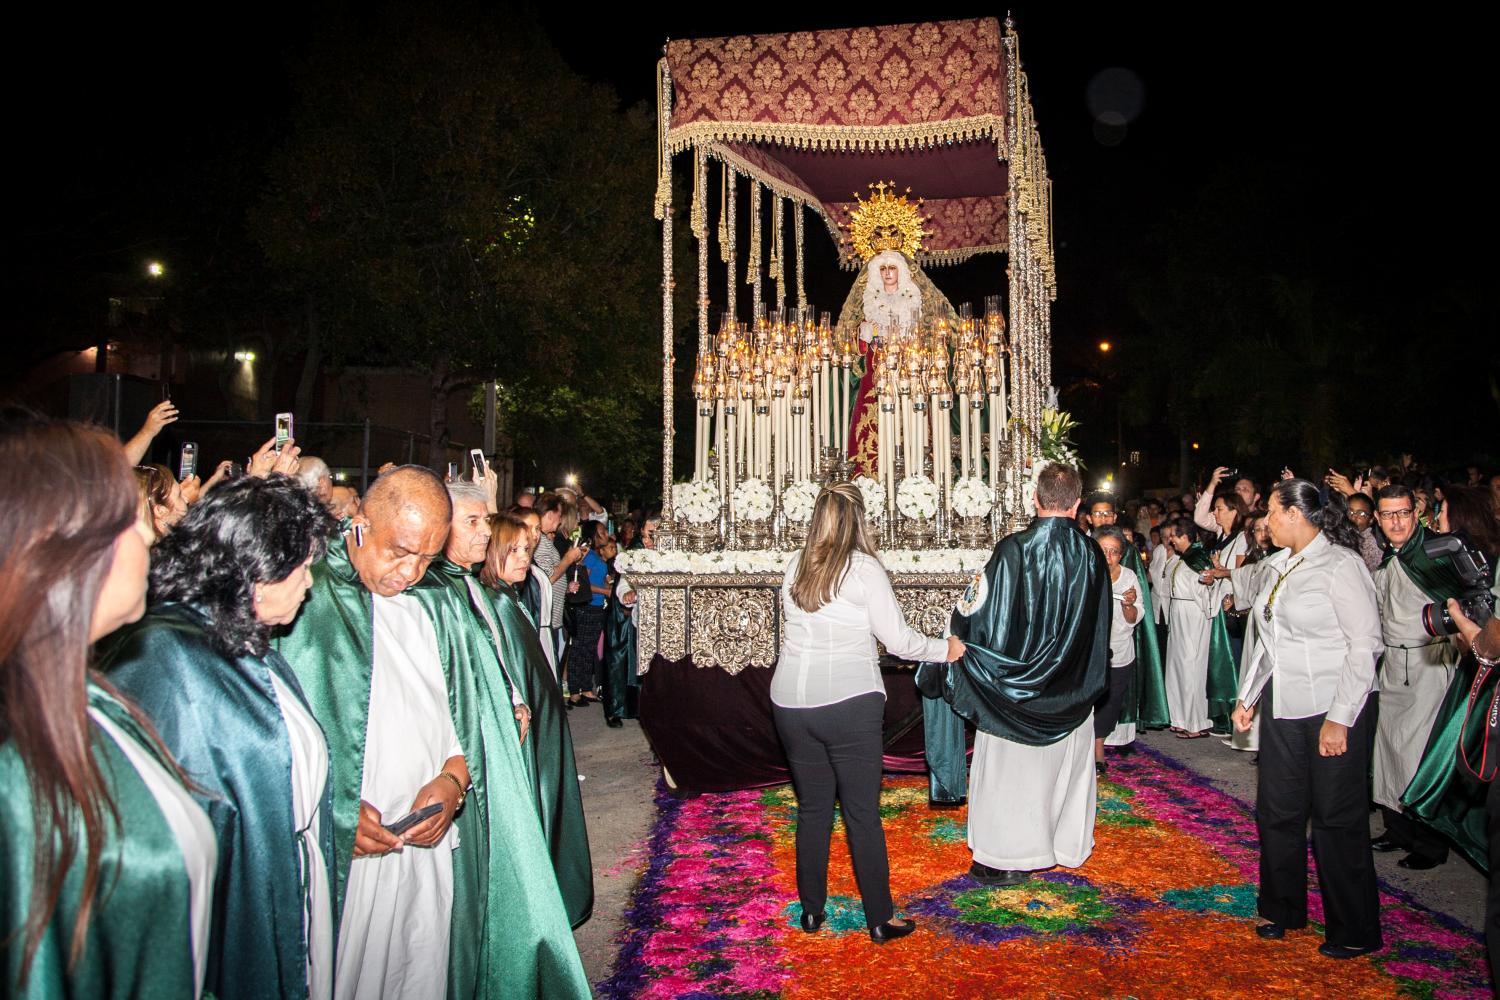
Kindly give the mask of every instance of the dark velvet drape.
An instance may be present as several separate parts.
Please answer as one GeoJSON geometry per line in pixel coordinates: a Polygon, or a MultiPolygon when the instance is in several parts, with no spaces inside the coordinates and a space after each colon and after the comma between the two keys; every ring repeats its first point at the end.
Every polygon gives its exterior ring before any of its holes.
{"type": "MultiPolygon", "coordinates": [[[[721,669],[696,667],[690,659],[674,662],[657,655],[640,681],[639,720],[658,757],[679,787],[696,792],[727,791],[768,786],[790,782],[790,771],[773,722],[769,692],[773,669],[750,666],[733,675],[721,669]]],[[[914,669],[883,660],[880,668],[886,691],[883,765],[887,772],[924,774],[926,767],[920,697],[913,682],[914,669]]],[[[968,731],[968,744],[972,746],[972,729],[968,731]]]]}

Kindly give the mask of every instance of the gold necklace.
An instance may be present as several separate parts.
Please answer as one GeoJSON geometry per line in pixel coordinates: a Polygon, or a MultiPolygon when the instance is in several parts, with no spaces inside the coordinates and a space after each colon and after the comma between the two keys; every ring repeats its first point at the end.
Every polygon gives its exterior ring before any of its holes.
{"type": "Polygon", "coordinates": [[[1266,603],[1262,611],[1262,616],[1265,623],[1270,624],[1272,620],[1272,609],[1278,593],[1283,583],[1288,576],[1306,560],[1304,555],[1284,573],[1278,574],[1278,578],[1269,595],[1266,603]]]}

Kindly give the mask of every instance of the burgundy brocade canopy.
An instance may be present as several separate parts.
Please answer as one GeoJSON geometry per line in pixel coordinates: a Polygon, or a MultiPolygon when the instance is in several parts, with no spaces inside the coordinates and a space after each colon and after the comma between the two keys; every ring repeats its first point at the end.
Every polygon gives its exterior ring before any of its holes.
{"type": "Polygon", "coordinates": [[[887,179],[923,198],[930,234],[918,259],[927,264],[958,261],[977,253],[1004,251],[1007,245],[1007,60],[999,23],[992,18],[850,29],[672,41],[666,46],[672,105],[666,143],[670,152],[698,147],[822,215],[838,241],[838,224],[871,182],[887,179]]]}

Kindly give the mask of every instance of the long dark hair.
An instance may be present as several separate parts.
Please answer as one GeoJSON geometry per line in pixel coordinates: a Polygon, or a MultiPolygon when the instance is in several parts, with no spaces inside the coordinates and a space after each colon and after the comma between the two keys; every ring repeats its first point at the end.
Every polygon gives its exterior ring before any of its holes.
{"type": "Polygon", "coordinates": [[[323,506],[294,479],[276,474],[268,478],[244,477],[216,487],[190,508],[186,517],[154,548],[151,572],[151,601],[180,601],[198,604],[214,622],[209,632],[211,644],[224,656],[265,655],[271,628],[258,620],[254,608],[254,585],[284,580],[310,556],[319,559],[336,524],[323,506]]]}
{"type": "Polygon", "coordinates": [[[24,986],[37,950],[58,906],[65,879],[82,857],[82,879],[69,950],[70,965],[82,955],[94,903],[100,892],[100,857],[108,826],[120,820],[93,754],[87,688],[90,633],[94,612],[112,565],[117,537],[137,522],[137,492],[131,466],[119,442],[102,430],[7,408],[0,415],[0,537],[7,539],[0,561],[0,742],[13,744],[28,778],[36,823],[33,833],[33,883],[17,986],[24,986]]]}
{"type": "Polygon", "coordinates": [[[1307,479],[1293,478],[1280,481],[1273,487],[1272,492],[1285,508],[1296,508],[1307,521],[1320,529],[1330,542],[1359,552],[1358,531],[1348,517],[1347,502],[1343,494],[1333,490],[1328,491],[1325,503],[1319,488],[1307,479]]]}
{"type": "Polygon", "coordinates": [[[1495,509],[1488,490],[1482,487],[1450,486],[1445,488],[1445,510],[1450,530],[1464,533],[1471,542],[1484,553],[1493,567],[1500,556],[1500,523],[1496,519],[1495,509]]]}

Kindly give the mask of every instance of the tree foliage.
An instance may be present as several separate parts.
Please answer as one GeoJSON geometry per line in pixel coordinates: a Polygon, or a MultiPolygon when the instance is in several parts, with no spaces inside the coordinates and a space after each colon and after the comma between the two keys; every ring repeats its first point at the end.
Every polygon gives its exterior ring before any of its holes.
{"type": "Polygon", "coordinates": [[[649,211],[653,174],[651,119],[641,109],[619,109],[615,94],[572,73],[524,15],[484,11],[475,6],[415,4],[391,7],[365,21],[332,21],[294,66],[295,108],[289,135],[271,156],[266,193],[252,216],[252,230],[268,256],[319,308],[318,343],[333,366],[352,361],[419,369],[429,377],[433,448],[445,439],[448,398],[466,386],[495,377],[503,387],[505,426],[522,467],[577,445],[595,453],[605,479],[637,477],[641,445],[623,447],[643,407],[652,404],[657,370],[648,347],[654,340],[656,239],[649,211]]]}

